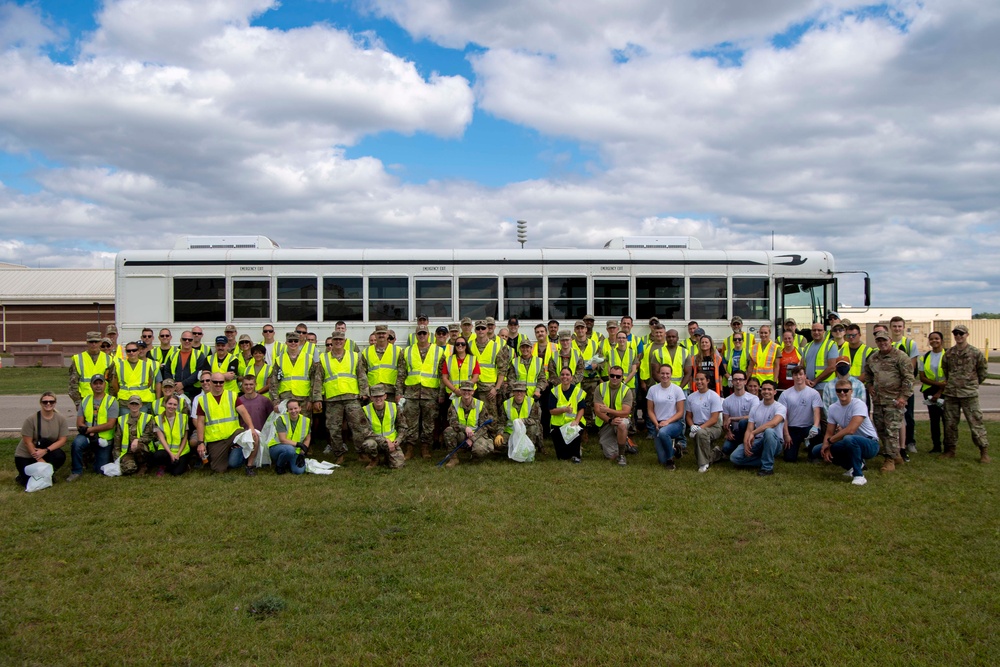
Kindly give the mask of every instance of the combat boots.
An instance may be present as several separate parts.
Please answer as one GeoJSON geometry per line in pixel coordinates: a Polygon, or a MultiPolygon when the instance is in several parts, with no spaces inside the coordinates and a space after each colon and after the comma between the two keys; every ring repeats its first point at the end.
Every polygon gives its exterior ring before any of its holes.
{"type": "Polygon", "coordinates": [[[421,443],[421,457],[424,459],[431,459],[431,448],[429,443],[421,443]]]}
{"type": "Polygon", "coordinates": [[[456,452],[447,462],[444,467],[448,468],[452,468],[459,465],[460,461],[456,452]]]}
{"type": "Polygon", "coordinates": [[[987,453],[987,449],[987,447],[980,448],[981,455],[980,459],[980,463],[985,464],[990,463],[991,459],[987,453]]]}
{"type": "Polygon", "coordinates": [[[880,470],[882,473],[888,472],[892,472],[896,470],[894,460],[890,458],[886,458],[880,470]]]}

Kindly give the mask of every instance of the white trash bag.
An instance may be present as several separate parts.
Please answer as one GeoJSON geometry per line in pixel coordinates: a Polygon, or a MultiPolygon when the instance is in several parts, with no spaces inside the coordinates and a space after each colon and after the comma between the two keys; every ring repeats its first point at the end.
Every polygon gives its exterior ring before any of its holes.
{"type": "Polygon", "coordinates": [[[535,455],[535,448],[533,444],[526,434],[526,428],[522,419],[515,419],[512,428],[512,434],[508,443],[508,455],[510,459],[519,462],[530,462],[534,461],[535,455]]]}
{"type": "Polygon", "coordinates": [[[329,475],[333,473],[335,469],[342,466],[333,463],[307,458],[305,461],[305,472],[313,474],[325,475],[329,475]]]}
{"type": "Polygon", "coordinates": [[[110,477],[121,476],[120,460],[122,459],[118,458],[113,461],[100,467],[102,473],[106,476],[110,477]]]}
{"type": "Polygon", "coordinates": [[[52,479],[54,471],[53,466],[49,463],[45,461],[40,461],[29,465],[24,468],[24,474],[30,477],[26,486],[26,492],[32,492],[44,489],[52,486],[52,479]]]}
{"type": "Polygon", "coordinates": [[[577,437],[583,429],[578,425],[569,422],[560,427],[560,431],[563,437],[565,443],[569,443],[577,437]]]}

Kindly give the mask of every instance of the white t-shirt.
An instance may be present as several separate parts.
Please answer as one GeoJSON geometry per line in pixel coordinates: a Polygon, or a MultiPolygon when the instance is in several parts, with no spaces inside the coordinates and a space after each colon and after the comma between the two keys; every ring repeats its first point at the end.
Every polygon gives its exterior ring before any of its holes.
{"type": "MultiPolygon", "coordinates": [[[[760,401],[750,412],[749,421],[753,423],[757,429],[772,420],[777,415],[785,417],[787,413],[786,407],[777,401],[773,401],[770,406],[760,401]]],[[[779,421],[778,427],[782,427],[779,421]]]]}
{"type": "Polygon", "coordinates": [[[813,409],[817,407],[823,408],[822,396],[816,390],[810,387],[805,387],[800,391],[794,387],[784,390],[778,400],[786,409],[786,419],[789,427],[813,427],[813,409]]]}
{"type": "Polygon", "coordinates": [[[686,412],[692,413],[692,420],[695,425],[701,425],[710,419],[713,413],[722,412],[722,398],[712,390],[708,390],[704,393],[696,391],[691,393],[687,398],[686,403],[686,412]]]}
{"type": "Polygon", "coordinates": [[[760,403],[760,399],[756,396],[747,392],[740,396],[732,394],[724,399],[722,405],[722,409],[723,415],[733,418],[740,418],[749,414],[754,407],[760,403]]]}
{"type": "Polygon", "coordinates": [[[843,428],[847,427],[853,417],[860,416],[864,416],[864,421],[855,433],[873,439],[877,439],[877,433],[869,417],[867,408],[864,402],[856,398],[852,398],[851,402],[845,406],[839,403],[831,405],[828,411],[828,418],[831,423],[835,423],[838,427],[843,428]]]}
{"type": "Polygon", "coordinates": [[[654,413],[657,421],[666,421],[676,414],[677,410],[677,404],[686,400],[686,397],[682,389],[675,384],[671,383],[666,389],[660,384],[650,387],[647,392],[647,399],[653,402],[654,406],[654,413]]]}

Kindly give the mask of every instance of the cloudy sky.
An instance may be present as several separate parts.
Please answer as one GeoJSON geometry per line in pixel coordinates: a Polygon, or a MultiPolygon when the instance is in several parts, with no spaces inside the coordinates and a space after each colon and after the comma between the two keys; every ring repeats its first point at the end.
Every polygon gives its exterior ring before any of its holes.
{"type": "Polygon", "coordinates": [[[833,251],[839,268],[871,271],[876,305],[960,305],[1000,312],[1000,84],[1000,3],[977,0],[901,0],[875,5],[842,0],[503,0],[0,0],[0,260],[36,266],[107,266],[120,248],[169,246],[183,233],[262,233],[287,246],[515,246],[513,221],[530,221],[530,246],[598,247],[614,235],[690,234],[709,248],[767,248],[812,249],[833,251]]]}

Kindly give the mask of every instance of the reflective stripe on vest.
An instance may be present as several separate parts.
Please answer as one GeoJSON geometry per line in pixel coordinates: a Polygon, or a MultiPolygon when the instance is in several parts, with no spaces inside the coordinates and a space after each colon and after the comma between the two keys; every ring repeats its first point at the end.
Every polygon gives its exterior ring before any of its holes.
{"type": "Polygon", "coordinates": [[[379,418],[377,412],[373,403],[366,404],[363,409],[375,435],[379,435],[394,442],[397,438],[396,428],[397,404],[386,400],[382,418],[379,418]]]}
{"type": "MultiPolygon", "coordinates": [[[[543,366],[547,368],[549,364],[553,357],[553,345],[550,343],[546,345],[546,349],[544,355],[542,359],[543,366]]],[[[538,345],[537,341],[533,346],[532,351],[532,357],[538,358],[538,345]]]]}
{"type": "Polygon", "coordinates": [[[767,346],[763,350],[763,358],[762,360],[760,341],[754,343],[751,353],[755,363],[755,370],[753,376],[761,382],[766,379],[774,380],[774,363],[778,348],[777,344],[773,341],[769,341],[767,346]]]}
{"type": "Polygon", "coordinates": [[[511,434],[513,430],[513,421],[516,419],[527,419],[529,416],[534,404],[534,400],[530,397],[526,397],[522,403],[520,409],[516,409],[514,405],[514,399],[510,398],[505,401],[503,405],[507,419],[507,424],[504,431],[508,434],[511,434]]]}
{"type": "MultiPolygon", "coordinates": [[[[132,414],[126,414],[117,419],[120,428],[122,432],[122,438],[119,457],[128,453],[130,444],[133,438],[129,430],[128,421],[132,414]]],[[[152,417],[149,413],[139,412],[138,417],[137,428],[135,438],[140,437],[152,417]]]]}
{"type": "MultiPolygon", "coordinates": [[[[471,381],[472,377],[472,371],[476,362],[475,358],[470,355],[466,355],[460,364],[457,356],[454,355],[445,359],[445,364],[450,382],[458,387],[460,382],[466,380],[471,381]]],[[[451,389],[448,389],[449,393],[456,395],[451,389]]]]}
{"type": "Polygon", "coordinates": [[[259,392],[263,391],[267,383],[268,377],[271,367],[266,362],[262,364],[261,368],[258,370],[254,368],[255,361],[253,361],[241,370],[241,378],[249,375],[255,377],[255,389],[259,392]]]}
{"type": "Polygon", "coordinates": [[[279,393],[288,392],[297,397],[308,397],[311,391],[309,372],[312,358],[302,350],[294,362],[286,352],[281,356],[279,366],[282,374],[282,378],[279,384],[279,393]]]}
{"type": "Polygon", "coordinates": [[[310,434],[311,423],[311,419],[307,416],[301,413],[295,425],[291,425],[290,414],[286,413],[279,416],[279,420],[285,425],[286,429],[285,434],[287,439],[296,444],[296,450],[301,452],[302,448],[298,445],[304,442],[305,438],[310,434]]]}
{"type": "MultiPolygon", "coordinates": [[[[81,404],[85,422],[90,426],[95,426],[108,422],[108,411],[111,398],[106,393],[102,398],[101,403],[97,406],[96,415],[93,409],[93,394],[83,398],[81,404]],[[90,419],[87,418],[88,410],[90,410],[90,419]]],[[[114,435],[114,424],[113,422],[110,429],[98,432],[97,436],[110,441],[114,435]]]]}
{"type": "Polygon", "coordinates": [[[170,346],[165,350],[160,347],[155,347],[149,352],[148,357],[158,364],[169,367],[178,350],[175,346],[170,346]]]}
{"type": "Polygon", "coordinates": [[[514,381],[518,381],[525,382],[527,386],[527,392],[529,396],[534,392],[538,384],[537,380],[540,373],[542,373],[542,362],[536,357],[531,357],[527,362],[521,357],[517,357],[513,363],[515,372],[515,376],[514,381]]]}
{"type": "MultiPolygon", "coordinates": [[[[228,373],[228,368],[235,357],[232,353],[227,353],[225,357],[220,361],[217,354],[213,353],[210,358],[210,368],[213,373],[219,373],[224,375],[228,373]]],[[[226,380],[224,387],[226,391],[238,392],[239,388],[235,379],[231,380],[226,380]]]]}
{"type": "MultiPolygon", "coordinates": [[[[614,410],[622,410],[623,398],[628,389],[624,385],[620,385],[614,400],[614,405],[609,405],[610,395],[610,382],[604,382],[598,388],[603,404],[608,407],[614,410]]],[[[605,423],[604,420],[597,416],[595,411],[594,417],[595,423],[599,428],[605,423]]]]}
{"type": "Polygon", "coordinates": [[[662,365],[662,351],[667,346],[663,345],[655,349],[650,349],[653,344],[648,344],[640,361],[638,374],[641,380],[649,380],[651,371],[650,364],[651,361],[654,356],[662,365]]]}
{"type": "Polygon", "coordinates": [[[374,345],[369,346],[364,353],[366,361],[368,381],[370,386],[382,384],[388,387],[394,387],[398,374],[397,367],[399,348],[389,343],[383,351],[380,357],[374,345]]]}
{"type": "Polygon", "coordinates": [[[323,390],[325,399],[346,394],[359,394],[359,388],[358,379],[356,374],[357,364],[357,357],[353,351],[345,351],[343,358],[339,361],[330,353],[326,353],[321,356],[321,363],[324,369],[323,390]]]}
{"type": "Polygon", "coordinates": [[[559,356],[554,358],[556,361],[556,377],[559,377],[563,368],[568,368],[575,377],[576,371],[576,367],[581,358],[576,349],[570,349],[569,366],[564,366],[566,357],[559,356]]]}
{"type": "Polygon", "coordinates": [[[482,350],[479,349],[477,339],[474,338],[469,344],[469,350],[476,359],[480,368],[480,379],[483,383],[490,384],[495,384],[498,376],[496,362],[499,351],[499,343],[495,340],[491,340],[484,346],[482,350]]]}
{"type": "MultiPolygon", "coordinates": [[[[571,407],[571,412],[551,415],[550,421],[551,427],[559,427],[574,420],[579,410],[578,405],[586,399],[582,389],[579,385],[575,385],[569,396],[565,396],[562,386],[559,385],[553,389],[553,393],[556,398],[556,408],[571,407]]],[[[586,424],[585,419],[581,419],[579,423],[582,426],[586,424]]]]}
{"type": "MultiPolygon", "coordinates": [[[[188,431],[188,425],[189,421],[188,416],[176,411],[172,426],[163,414],[156,417],[156,428],[163,433],[164,439],[170,452],[180,456],[189,453],[189,443],[185,442],[182,450],[178,451],[177,450],[188,431]]],[[[159,448],[158,444],[154,447],[159,448]]]]}
{"type": "Polygon", "coordinates": [[[134,368],[125,360],[116,360],[119,386],[117,397],[120,401],[126,401],[134,394],[139,396],[143,403],[149,403],[155,400],[155,393],[152,387],[155,376],[152,372],[152,362],[145,358],[140,365],[138,362],[134,368]]]}
{"type": "MultiPolygon", "coordinates": [[[[673,356],[670,356],[669,349],[666,345],[661,350],[660,356],[661,360],[661,365],[668,360],[672,371],[672,379],[680,382],[684,375],[684,367],[689,355],[687,350],[678,345],[673,356]]],[[[659,378],[649,378],[658,382],[659,378]]]]}
{"type": "MultiPolygon", "coordinates": [[[[737,369],[743,371],[744,375],[749,365],[750,354],[749,354],[746,349],[740,351],[739,365],[735,369],[733,366],[733,356],[732,354],[724,360],[726,373],[730,375],[737,369]]],[[[723,382],[724,386],[729,386],[729,379],[724,377],[723,382]]]]}
{"type": "MultiPolygon", "coordinates": [[[[937,382],[944,382],[945,378],[943,369],[944,349],[938,358],[938,364],[936,369],[932,368],[932,350],[925,353],[923,357],[923,372],[926,377],[937,382]]],[[[926,384],[922,384],[921,391],[925,391],[931,388],[931,385],[926,384]]]]}
{"type": "Polygon", "coordinates": [[[85,352],[81,352],[73,357],[74,362],[79,377],[78,390],[82,398],[93,395],[93,391],[90,384],[91,377],[96,374],[103,374],[107,379],[107,371],[112,363],[111,357],[105,353],[99,351],[97,361],[91,359],[89,354],[85,352]]]}
{"type": "MultiPolygon", "coordinates": [[[[613,366],[620,366],[623,370],[624,377],[630,373],[631,368],[635,361],[636,351],[627,345],[624,352],[620,352],[617,345],[610,349],[608,357],[608,361],[607,368],[609,369],[613,366]]],[[[630,388],[635,388],[636,378],[637,377],[633,376],[626,385],[630,388]]]]}
{"type": "MultiPolygon", "coordinates": [[[[815,369],[814,368],[815,377],[810,379],[814,379],[823,373],[826,368],[826,358],[828,350],[832,347],[836,347],[836,343],[830,338],[826,338],[820,344],[814,359],[815,369]]],[[[808,357],[808,353],[812,346],[816,344],[815,341],[811,341],[802,349],[802,362],[806,364],[806,358],[808,357]]],[[[822,383],[830,382],[830,377],[822,383]]]]}
{"type": "MultiPolygon", "coordinates": [[[[740,332],[744,337],[744,343],[743,350],[750,350],[756,343],[756,337],[751,333],[742,331],[740,332]]],[[[723,346],[726,354],[728,355],[735,347],[733,339],[735,333],[726,337],[723,342],[723,346]]]]}
{"type": "Polygon", "coordinates": [[[228,439],[239,427],[239,420],[235,408],[236,396],[234,392],[225,390],[217,402],[211,393],[204,396],[202,407],[205,414],[204,436],[206,442],[211,442],[228,439]]]}
{"type": "Polygon", "coordinates": [[[406,349],[407,375],[404,385],[409,386],[419,385],[429,388],[440,388],[440,366],[441,348],[434,346],[429,347],[424,359],[420,360],[418,347],[411,346],[406,349]]]}
{"type": "Polygon", "coordinates": [[[458,420],[461,425],[471,428],[475,430],[477,427],[480,414],[484,404],[481,400],[473,398],[473,404],[471,409],[467,411],[462,405],[460,396],[453,399],[453,404],[456,410],[458,420]]]}
{"type": "Polygon", "coordinates": [[[863,344],[853,351],[848,346],[848,351],[846,355],[851,358],[851,363],[850,376],[860,379],[864,366],[864,362],[874,349],[863,344]]]}

